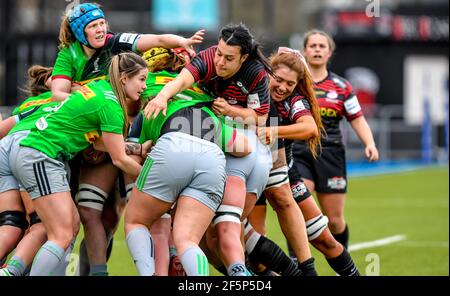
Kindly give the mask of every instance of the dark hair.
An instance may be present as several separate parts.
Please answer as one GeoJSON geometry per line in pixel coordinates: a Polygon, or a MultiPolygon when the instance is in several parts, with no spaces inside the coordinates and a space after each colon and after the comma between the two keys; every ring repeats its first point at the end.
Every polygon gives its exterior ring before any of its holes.
{"type": "Polygon", "coordinates": [[[223,40],[227,45],[234,46],[240,46],[242,55],[249,54],[249,59],[253,59],[258,60],[263,64],[268,73],[272,74],[273,72],[269,62],[262,52],[262,47],[254,38],[247,27],[243,23],[237,24],[229,24],[222,28],[219,36],[219,40],[223,40]]]}

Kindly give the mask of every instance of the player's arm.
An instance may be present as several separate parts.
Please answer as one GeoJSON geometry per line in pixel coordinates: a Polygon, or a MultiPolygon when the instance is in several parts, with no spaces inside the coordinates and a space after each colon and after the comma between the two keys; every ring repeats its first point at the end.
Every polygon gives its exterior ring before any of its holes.
{"type": "Polygon", "coordinates": [[[102,135],[103,142],[107,152],[109,153],[113,163],[116,166],[132,177],[137,177],[141,169],[141,165],[134,160],[126,154],[125,146],[125,142],[122,135],[108,132],[103,132],[102,135]]]}
{"type": "Polygon", "coordinates": [[[379,154],[374,141],[373,135],[369,126],[364,116],[361,116],[349,122],[357,135],[365,146],[365,154],[369,161],[370,162],[377,161],[379,158],[379,154]]]}

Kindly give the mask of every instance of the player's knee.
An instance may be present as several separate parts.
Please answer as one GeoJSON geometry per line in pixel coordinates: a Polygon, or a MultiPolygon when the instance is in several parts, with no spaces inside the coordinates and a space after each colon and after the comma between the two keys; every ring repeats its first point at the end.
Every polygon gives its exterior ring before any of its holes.
{"type": "Polygon", "coordinates": [[[213,224],[216,225],[220,223],[227,222],[241,224],[241,217],[243,210],[242,208],[235,206],[225,205],[221,205],[216,212],[215,216],[213,219],[213,224]]]}
{"type": "Polygon", "coordinates": [[[309,241],[315,240],[317,238],[321,235],[326,228],[328,224],[328,218],[322,214],[320,214],[320,215],[306,221],[307,234],[308,236],[309,241]]]}
{"type": "Polygon", "coordinates": [[[322,232],[318,237],[311,241],[311,242],[316,248],[320,250],[326,254],[327,252],[335,249],[339,247],[340,244],[335,240],[329,231],[322,231],[322,232]]]}
{"type": "Polygon", "coordinates": [[[28,227],[28,222],[26,218],[26,214],[24,212],[18,211],[4,211],[0,213],[0,226],[11,226],[16,227],[22,230],[26,230],[28,227]]]}
{"type": "Polygon", "coordinates": [[[80,184],[78,192],[75,198],[77,205],[80,206],[91,209],[94,209],[101,212],[103,209],[106,200],[109,195],[101,189],[95,186],[88,184],[80,184]]]}
{"type": "Polygon", "coordinates": [[[338,215],[330,215],[329,218],[328,226],[329,226],[331,232],[334,233],[338,232],[343,229],[345,228],[345,222],[342,216],[338,215]]]}

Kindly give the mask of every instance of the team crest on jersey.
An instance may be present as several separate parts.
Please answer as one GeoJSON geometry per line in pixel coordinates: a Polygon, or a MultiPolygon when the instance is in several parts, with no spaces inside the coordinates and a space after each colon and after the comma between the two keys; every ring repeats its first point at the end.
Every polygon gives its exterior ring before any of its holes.
{"type": "Polygon", "coordinates": [[[95,96],[95,94],[89,87],[85,85],[80,88],[79,91],[85,100],[88,100],[95,96]]]}
{"type": "Polygon", "coordinates": [[[93,144],[100,136],[98,132],[99,131],[92,131],[85,133],[85,138],[88,143],[93,144]]]}
{"type": "Polygon", "coordinates": [[[327,98],[330,99],[337,99],[338,97],[338,93],[335,91],[331,91],[327,93],[327,98]]]}
{"type": "Polygon", "coordinates": [[[234,105],[238,103],[238,101],[234,98],[230,98],[226,101],[231,105],[234,105]]]}

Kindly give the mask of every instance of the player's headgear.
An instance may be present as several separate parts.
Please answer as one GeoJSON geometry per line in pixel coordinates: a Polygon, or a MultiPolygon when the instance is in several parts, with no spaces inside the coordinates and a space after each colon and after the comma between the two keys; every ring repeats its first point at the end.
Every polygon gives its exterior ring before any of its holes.
{"type": "Polygon", "coordinates": [[[190,58],[188,52],[184,48],[168,49],[160,47],[152,48],[147,51],[142,55],[147,64],[147,66],[150,72],[156,72],[164,70],[174,71],[176,72],[190,62],[190,58]]]}
{"type": "Polygon", "coordinates": [[[89,46],[89,44],[86,38],[84,30],[89,23],[95,20],[105,18],[102,10],[97,6],[93,4],[89,3],[83,3],[73,8],[69,13],[68,17],[69,25],[76,39],[84,45],[89,46]]]}

